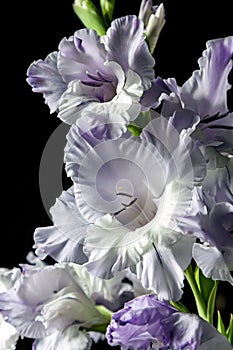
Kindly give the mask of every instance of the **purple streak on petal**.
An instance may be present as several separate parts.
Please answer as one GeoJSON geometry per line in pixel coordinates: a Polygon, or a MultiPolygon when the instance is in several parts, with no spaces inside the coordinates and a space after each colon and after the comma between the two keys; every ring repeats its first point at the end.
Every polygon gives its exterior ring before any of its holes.
{"type": "Polygon", "coordinates": [[[143,93],[143,95],[140,102],[143,106],[145,109],[156,108],[161,103],[160,98],[163,93],[167,94],[168,95],[170,94],[170,90],[162,78],[158,77],[151,82],[151,87],[143,93]]]}
{"type": "Polygon", "coordinates": [[[53,52],[47,56],[45,60],[39,60],[31,64],[27,71],[28,79],[27,77],[27,82],[31,85],[34,92],[42,93],[45,99],[45,103],[49,106],[51,113],[55,112],[58,108],[59,100],[61,96],[66,89],[67,85],[62,78],[57,68],[57,52],[53,52]]]}
{"type": "Polygon", "coordinates": [[[181,88],[181,98],[185,107],[194,110],[201,118],[218,114],[222,115],[228,112],[227,103],[227,91],[230,87],[227,80],[230,71],[232,66],[232,62],[231,58],[233,53],[233,35],[225,38],[213,40],[207,42],[207,49],[203,52],[203,56],[198,61],[200,69],[195,71],[192,76],[181,88]]]}
{"type": "Polygon", "coordinates": [[[118,63],[123,69],[125,73],[130,69],[136,72],[142,79],[144,88],[148,89],[149,88],[154,77],[154,71],[153,67],[155,62],[149,50],[144,38],[144,29],[143,22],[133,15],[130,15],[114,20],[106,35],[101,38],[106,48],[108,61],[113,61],[118,63]]]}
{"type": "Polygon", "coordinates": [[[92,79],[92,75],[96,77],[98,71],[108,78],[108,80],[116,82],[111,72],[108,68],[104,66],[106,59],[106,51],[103,44],[101,43],[98,34],[94,30],[85,28],[75,32],[74,36],[72,36],[68,39],[64,38],[59,44],[58,67],[59,72],[63,76],[64,80],[68,83],[73,80],[77,80],[93,82],[96,80],[92,79]]]}
{"type": "MultiPolygon", "coordinates": [[[[141,280],[144,287],[148,289],[154,290],[158,295],[160,300],[179,300],[182,295],[182,291],[184,276],[183,271],[177,262],[173,254],[172,249],[162,246],[157,246],[153,245],[153,248],[147,253],[143,255],[142,259],[136,266],[137,278],[141,280]]],[[[191,259],[191,250],[190,252],[190,261],[191,259]]]]}
{"type": "Polygon", "coordinates": [[[199,126],[203,133],[206,139],[206,144],[213,145],[217,143],[214,147],[220,152],[228,151],[226,152],[233,154],[233,113],[227,113],[226,115],[218,116],[217,115],[211,118],[203,118],[199,126]]]}

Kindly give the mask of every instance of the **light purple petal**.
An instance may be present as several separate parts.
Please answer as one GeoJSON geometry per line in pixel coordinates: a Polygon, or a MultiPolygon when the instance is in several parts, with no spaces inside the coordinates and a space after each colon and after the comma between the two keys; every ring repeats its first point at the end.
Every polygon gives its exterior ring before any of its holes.
{"type": "Polygon", "coordinates": [[[108,61],[113,61],[118,63],[123,69],[125,73],[130,69],[137,73],[142,80],[145,89],[149,88],[154,77],[154,72],[153,67],[155,62],[149,51],[149,50],[144,38],[144,29],[143,22],[133,15],[115,19],[108,30],[106,35],[101,38],[101,39],[105,46],[107,53],[107,57],[108,61]]]}
{"type": "Polygon", "coordinates": [[[71,187],[68,191],[64,191],[56,201],[55,205],[50,210],[54,224],[54,226],[38,228],[35,230],[34,237],[35,243],[34,248],[36,248],[36,253],[42,260],[48,255],[52,257],[59,262],[72,261],[81,264],[85,262],[87,258],[83,252],[83,241],[89,223],[85,221],[76,205],[73,190],[71,187]]]}
{"type": "Polygon", "coordinates": [[[168,339],[161,324],[162,318],[170,316],[175,310],[167,302],[162,303],[158,301],[155,295],[149,295],[145,296],[139,297],[125,304],[125,308],[113,314],[111,323],[107,330],[106,337],[108,341],[109,345],[115,346],[117,345],[121,345],[121,349],[129,349],[127,348],[135,349],[146,350],[152,342],[158,345],[167,345],[168,339]]]}
{"type": "Polygon", "coordinates": [[[229,271],[233,269],[233,236],[230,232],[233,228],[232,221],[233,223],[233,205],[226,203],[216,203],[213,207],[208,215],[203,215],[201,219],[201,226],[203,230],[203,235],[202,239],[206,244],[195,243],[193,251],[193,256],[194,258],[206,277],[216,280],[220,280],[227,281],[233,284],[233,279],[229,271]]]}
{"type": "Polygon", "coordinates": [[[169,95],[171,92],[170,90],[163,79],[159,77],[158,77],[151,82],[151,87],[143,93],[143,95],[141,99],[141,103],[145,109],[155,108],[158,107],[161,102],[161,94],[165,94],[169,95]]]}
{"type": "Polygon", "coordinates": [[[52,113],[58,110],[59,100],[63,93],[66,89],[67,85],[62,78],[58,70],[57,65],[57,52],[53,52],[47,56],[45,60],[39,60],[31,64],[27,71],[28,76],[27,81],[32,87],[32,91],[42,93],[45,99],[45,103],[49,106],[51,113],[52,113]]]}
{"type": "Polygon", "coordinates": [[[233,205],[233,177],[230,175],[233,174],[233,159],[219,155],[213,148],[209,147],[207,155],[208,161],[208,168],[207,175],[203,182],[202,187],[198,191],[200,198],[210,211],[215,203],[227,202],[233,205]]]}
{"type": "Polygon", "coordinates": [[[114,80],[113,76],[110,70],[104,66],[106,59],[107,54],[104,45],[100,41],[98,34],[94,30],[85,28],[80,30],[76,31],[74,35],[67,39],[65,38],[60,42],[59,46],[58,65],[58,69],[67,84],[73,80],[89,81],[93,83],[93,79],[89,76],[94,76],[98,77],[97,72],[101,73],[109,79],[114,80]]]}
{"type": "Polygon", "coordinates": [[[230,350],[232,348],[226,337],[221,334],[209,323],[200,318],[196,315],[178,312],[167,302],[162,302],[158,301],[155,295],[145,295],[137,298],[125,304],[124,308],[113,314],[111,323],[107,329],[106,336],[109,345],[113,346],[120,345],[122,350],[132,349],[137,350],[162,349],[166,350],[170,349],[179,350],[183,349],[198,350],[230,350]]]}
{"type": "Polygon", "coordinates": [[[181,98],[185,107],[194,110],[202,119],[206,116],[212,116],[218,114],[222,115],[228,112],[227,103],[227,91],[230,87],[227,80],[229,72],[232,66],[232,62],[231,58],[233,53],[233,36],[230,36],[223,39],[218,39],[207,42],[207,49],[203,52],[203,56],[198,61],[200,69],[195,71],[192,76],[181,88],[181,98]]]}
{"type": "Polygon", "coordinates": [[[229,114],[207,118],[203,118],[199,125],[200,128],[206,140],[205,143],[208,145],[213,145],[220,152],[227,152],[231,154],[233,153],[233,113],[227,113],[229,114]]]}
{"type": "MultiPolygon", "coordinates": [[[[86,129],[91,129],[108,123],[110,128],[109,130],[111,138],[117,138],[121,136],[121,134],[127,130],[126,126],[133,120],[136,119],[141,110],[140,98],[143,92],[140,77],[136,73],[129,70],[124,81],[123,86],[116,91],[106,85],[94,86],[84,84],[79,81],[72,81],[69,85],[67,90],[62,96],[60,100],[58,117],[68,124],[74,124],[77,120],[77,124],[82,126],[86,123],[86,129]]],[[[121,71],[121,67],[115,63],[110,62],[107,64],[117,70],[121,71]]]]}

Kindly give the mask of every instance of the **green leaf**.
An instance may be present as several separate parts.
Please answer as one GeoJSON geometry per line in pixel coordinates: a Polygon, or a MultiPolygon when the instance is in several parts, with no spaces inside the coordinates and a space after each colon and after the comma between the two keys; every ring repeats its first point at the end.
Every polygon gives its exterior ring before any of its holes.
{"type": "Polygon", "coordinates": [[[217,310],[218,319],[217,324],[217,330],[222,334],[225,336],[226,336],[226,330],[223,322],[222,319],[221,315],[219,310],[217,310]]]}
{"type": "Polygon", "coordinates": [[[200,292],[201,292],[203,300],[207,304],[210,294],[214,286],[214,282],[212,279],[205,277],[199,267],[197,266],[195,269],[194,276],[200,292]]]}
{"type": "Polygon", "coordinates": [[[139,127],[135,125],[131,124],[129,125],[128,125],[127,129],[131,132],[133,136],[139,136],[141,133],[142,129],[139,127]]]}
{"type": "Polygon", "coordinates": [[[94,29],[99,35],[100,36],[104,35],[106,33],[107,27],[105,22],[102,16],[97,8],[92,2],[91,0],[75,0],[75,2],[73,6],[74,11],[79,18],[81,20],[85,27],[92,29],[94,29]]]}
{"type": "Polygon", "coordinates": [[[214,285],[210,293],[207,304],[207,319],[209,323],[213,324],[213,316],[215,308],[216,292],[217,294],[218,281],[214,281],[214,285]]]}
{"type": "Polygon", "coordinates": [[[100,0],[100,4],[102,12],[104,18],[107,22],[111,22],[113,18],[113,13],[115,4],[115,0],[100,0]]]}
{"type": "Polygon", "coordinates": [[[230,320],[228,328],[226,332],[226,335],[228,340],[231,344],[233,347],[233,314],[230,315],[230,320]]]}
{"type": "Polygon", "coordinates": [[[189,284],[194,296],[197,308],[198,314],[201,317],[206,320],[207,320],[207,311],[206,304],[203,299],[201,292],[196,281],[192,267],[191,263],[185,271],[185,276],[189,284]]]}

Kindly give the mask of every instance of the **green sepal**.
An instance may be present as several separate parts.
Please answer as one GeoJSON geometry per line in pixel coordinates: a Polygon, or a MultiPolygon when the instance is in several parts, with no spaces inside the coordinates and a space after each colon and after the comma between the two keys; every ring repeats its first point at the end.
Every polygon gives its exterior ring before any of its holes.
{"type": "Polygon", "coordinates": [[[73,6],[74,11],[86,28],[94,29],[98,34],[100,36],[104,35],[106,33],[107,27],[103,17],[97,8],[92,2],[91,0],[75,0],[75,2],[73,6]]]}
{"type": "Polygon", "coordinates": [[[231,344],[233,347],[233,314],[230,314],[230,320],[229,325],[226,331],[226,335],[228,340],[231,344]]]}
{"type": "Polygon", "coordinates": [[[104,324],[94,325],[89,328],[88,327],[88,331],[98,332],[104,334],[106,333],[106,330],[109,324],[110,323],[108,323],[104,324]]]}
{"type": "Polygon", "coordinates": [[[213,324],[213,316],[215,308],[216,292],[217,294],[218,281],[214,281],[214,285],[210,293],[207,304],[207,319],[209,323],[213,324]]]}
{"type": "Polygon", "coordinates": [[[115,0],[100,0],[100,4],[103,16],[105,20],[109,23],[112,21],[113,17],[113,13],[115,5],[115,0]]]}
{"type": "Polygon", "coordinates": [[[211,292],[214,286],[214,282],[212,279],[205,277],[199,267],[197,266],[195,269],[194,276],[200,292],[201,292],[203,300],[204,300],[205,304],[207,304],[211,292]]]}
{"type": "Polygon", "coordinates": [[[138,136],[140,135],[142,130],[139,126],[131,124],[130,123],[127,127],[127,128],[131,133],[133,136],[138,136]]]}
{"type": "Polygon", "coordinates": [[[222,334],[225,336],[226,336],[226,331],[224,323],[223,323],[221,315],[219,310],[217,310],[218,319],[217,322],[217,330],[222,334]]]}
{"type": "Polygon", "coordinates": [[[96,305],[95,308],[99,311],[97,312],[101,313],[110,323],[111,319],[113,312],[104,306],[102,305],[96,305]]]}

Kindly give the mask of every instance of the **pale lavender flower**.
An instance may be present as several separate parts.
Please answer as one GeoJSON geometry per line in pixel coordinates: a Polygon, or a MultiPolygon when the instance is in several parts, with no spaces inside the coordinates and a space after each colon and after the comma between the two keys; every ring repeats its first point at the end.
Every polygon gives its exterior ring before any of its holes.
{"type": "MultiPolygon", "coordinates": [[[[142,103],[148,108],[152,106],[156,108],[163,101],[162,112],[163,116],[171,117],[176,110],[188,109],[201,118],[197,129],[192,136],[198,139],[207,146],[212,145],[220,152],[227,152],[232,153],[233,147],[233,113],[228,111],[227,100],[227,91],[231,86],[228,82],[228,76],[232,66],[233,44],[233,36],[207,41],[207,47],[202,56],[198,61],[199,65],[199,70],[194,71],[191,77],[180,87],[177,84],[175,79],[162,80],[161,78],[157,78],[153,83],[151,89],[143,96],[142,103]]],[[[186,111],[180,114],[180,119],[178,123],[185,123],[186,115],[186,111]]]]}
{"type": "Polygon", "coordinates": [[[20,278],[14,286],[14,287],[0,294],[0,310],[9,323],[14,326],[22,337],[27,337],[36,339],[33,346],[33,350],[40,350],[48,347],[50,350],[62,349],[61,345],[66,349],[72,350],[76,347],[87,350],[91,348],[92,338],[96,341],[101,338],[101,334],[89,331],[94,326],[108,324],[109,318],[99,309],[105,307],[114,311],[122,307],[125,302],[131,299],[140,292],[146,292],[135,278],[130,277],[131,275],[129,271],[119,272],[112,280],[102,280],[92,275],[80,264],[55,264],[54,266],[34,267],[26,264],[22,265],[23,272],[20,278]],[[123,279],[129,278],[132,282],[128,283],[123,279]],[[83,327],[87,331],[82,331],[83,327]]]}
{"type": "Polygon", "coordinates": [[[225,337],[218,332],[213,326],[197,316],[193,314],[186,314],[178,311],[167,302],[160,302],[155,295],[148,295],[139,297],[125,304],[125,308],[113,314],[111,322],[107,330],[106,335],[109,345],[114,346],[120,345],[122,350],[147,350],[151,349],[160,350],[167,350],[171,349],[178,350],[228,350],[233,349],[225,337]]]}
{"type": "Polygon", "coordinates": [[[43,93],[46,102],[50,108],[51,112],[58,111],[58,117],[67,123],[72,124],[83,116],[87,119],[91,126],[99,125],[104,122],[116,124],[112,131],[112,136],[117,137],[121,132],[126,130],[126,125],[137,117],[141,110],[140,100],[143,92],[150,88],[154,75],[154,60],[149,51],[144,38],[144,29],[142,21],[135,16],[131,15],[114,20],[106,35],[99,37],[95,31],[90,29],[82,29],[77,31],[68,39],[64,38],[59,45],[59,51],[49,54],[44,61],[39,60],[31,64],[28,70],[28,83],[32,86],[33,91],[43,93]]]}
{"type": "Polygon", "coordinates": [[[85,265],[90,272],[102,278],[110,278],[118,271],[130,267],[142,283],[145,288],[154,290],[163,299],[177,299],[181,297],[184,276],[183,272],[190,262],[193,239],[178,228],[177,222],[181,220],[190,206],[193,194],[193,188],[202,182],[206,172],[206,163],[196,143],[189,136],[198,121],[194,118],[188,129],[179,134],[173,126],[175,117],[168,120],[158,116],[145,128],[139,139],[126,134],[117,140],[101,139],[101,133],[107,126],[88,132],[83,132],[74,124],[68,135],[68,141],[65,158],[67,174],[74,180],[74,188],[73,199],[71,199],[73,211],[71,221],[64,218],[67,216],[65,206],[60,215],[57,210],[55,226],[49,229],[36,230],[35,237],[37,252],[43,255],[43,249],[47,250],[47,254],[64,259],[73,259],[79,263],[79,256],[74,256],[80,244],[87,258],[85,265]],[[69,230],[59,221],[63,214],[63,222],[73,222],[69,230]],[[62,249],[67,245],[71,250],[62,249]],[[81,218],[85,224],[80,226],[81,218]]]}

